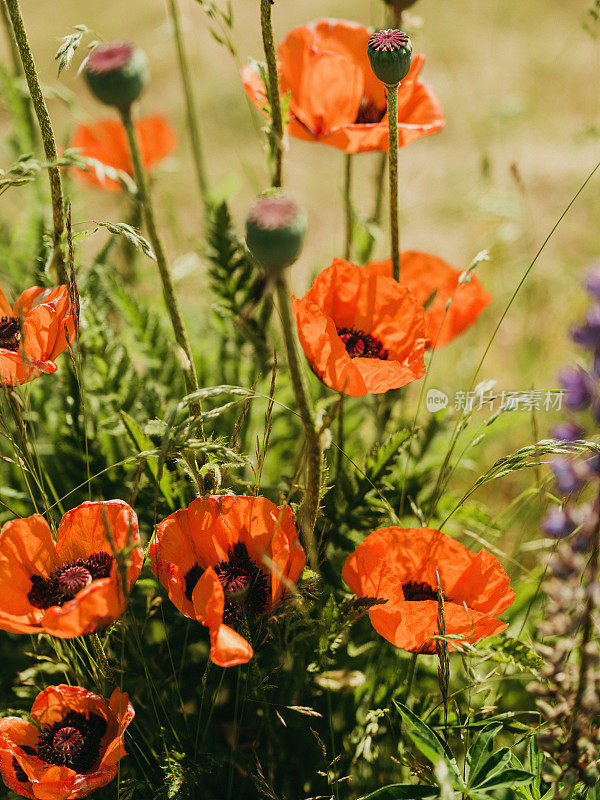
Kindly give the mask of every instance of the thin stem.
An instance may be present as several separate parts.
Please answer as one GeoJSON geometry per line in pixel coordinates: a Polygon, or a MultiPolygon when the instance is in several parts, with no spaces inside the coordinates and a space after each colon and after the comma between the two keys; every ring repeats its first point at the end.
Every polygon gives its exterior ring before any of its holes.
{"type": "Polygon", "coordinates": [[[304,429],[307,452],[307,471],[305,492],[299,512],[300,527],[307,550],[311,567],[317,570],[317,555],[314,532],[319,507],[322,463],[320,440],[315,424],[298,356],[288,289],[285,276],[278,275],[276,288],[283,331],[288,365],[294,394],[304,429]]]}
{"type": "Polygon", "coordinates": [[[401,701],[405,706],[409,697],[416,672],[418,653],[412,652],[405,677],[405,685],[401,701]]]}
{"type": "Polygon", "coordinates": [[[112,668],[105,653],[102,643],[97,633],[90,634],[90,639],[93,649],[98,660],[100,669],[107,683],[111,689],[117,686],[113,669],[112,668]]]}
{"type": "Polygon", "coordinates": [[[353,156],[350,154],[345,154],[345,161],[344,197],[345,217],[345,259],[350,260],[352,252],[353,236],[353,218],[352,195],[352,176],[353,156]]]}
{"type": "Polygon", "coordinates": [[[204,205],[205,213],[209,211],[209,191],[204,163],[202,142],[200,132],[195,97],[190,76],[190,69],[182,31],[180,10],[177,0],[168,0],[168,4],[174,31],[177,49],[181,77],[185,98],[187,123],[192,149],[192,153],[198,186],[201,198],[204,205]]]}
{"type": "Polygon", "coordinates": [[[283,139],[284,135],[280,96],[278,71],[276,53],[274,43],[271,14],[271,6],[272,0],[260,0],[261,6],[261,23],[263,43],[267,65],[269,83],[268,90],[268,97],[271,109],[272,129],[275,165],[272,180],[272,186],[280,188],[282,185],[283,139]]]}
{"type": "Polygon", "coordinates": [[[599,554],[600,548],[600,522],[595,525],[591,543],[591,555],[587,567],[587,598],[581,640],[579,647],[580,660],[577,692],[573,703],[572,718],[574,723],[569,747],[574,764],[578,757],[578,748],[577,744],[581,731],[579,723],[579,715],[585,690],[588,683],[588,671],[591,665],[591,657],[588,646],[591,640],[594,630],[594,615],[597,602],[595,588],[598,577],[599,554]]]}
{"type": "MultiPolygon", "coordinates": [[[[8,10],[30,94],[41,132],[45,155],[48,161],[54,164],[58,159],[56,141],[51,121],[40,84],[34,59],[29,43],[18,0],[3,0],[8,10]]],[[[68,284],[68,280],[62,243],[62,239],[65,225],[63,193],[60,172],[58,166],[49,166],[48,172],[52,202],[53,222],[54,227],[52,265],[56,268],[60,284],[68,284]]]]}
{"type": "Polygon", "coordinates": [[[389,184],[391,252],[393,272],[393,276],[396,281],[400,280],[399,222],[398,217],[398,85],[386,85],[388,108],[389,138],[389,184]]]}
{"type": "Polygon", "coordinates": [[[342,473],[345,442],[344,421],[344,396],[342,393],[340,396],[338,414],[338,444],[336,470],[336,479],[339,478],[341,471],[342,473]]]}
{"type": "MultiPolygon", "coordinates": [[[[143,208],[147,232],[154,251],[162,285],[165,302],[177,343],[183,352],[186,360],[184,367],[184,377],[187,394],[199,391],[198,381],[185,323],[181,314],[170,269],[161,237],[158,230],[155,213],[142,160],[136,131],[132,120],[130,108],[121,111],[122,121],[127,133],[139,198],[143,208]]],[[[195,415],[201,415],[201,406],[199,401],[195,401],[191,407],[195,415]]]]}

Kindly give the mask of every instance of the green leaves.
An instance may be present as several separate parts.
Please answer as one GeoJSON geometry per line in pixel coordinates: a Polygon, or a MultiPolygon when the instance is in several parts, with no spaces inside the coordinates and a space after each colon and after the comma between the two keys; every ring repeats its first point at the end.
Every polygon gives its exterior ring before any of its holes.
{"type": "Polygon", "coordinates": [[[418,800],[424,798],[435,798],[440,796],[440,788],[433,786],[416,786],[396,784],[384,787],[360,799],[363,800],[418,800]]]}
{"type": "Polygon", "coordinates": [[[451,776],[455,778],[456,782],[460,785],[462,781],[456,760],[431,728],[430,728],[418,717],[404,705],[394,700],[394,704],[401,715],[405,726],[405,731],[418,749],[435,767],[440,761],[445,763],[451,776]]]}

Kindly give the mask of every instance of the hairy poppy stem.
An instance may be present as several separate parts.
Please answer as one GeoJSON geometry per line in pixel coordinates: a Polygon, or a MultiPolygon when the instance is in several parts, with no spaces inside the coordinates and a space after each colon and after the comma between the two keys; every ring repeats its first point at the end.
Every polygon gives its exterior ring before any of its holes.
{"type": "Polygon", "coordinates": [[[350,154],[345,154],[345,161],[344,199],[345,207],[345,259],[350,260],[352,252],[353,236],[353,219],[352,196],[352,178],[353,156],[350,154]]]}
{"type": "MultiPolygon", "coordinates": [[[[170,269],[161,237],[158,230],[155,213],[142,160],[136,131],[132,120],[131,108],[121,110],[122,121],[127,133],[139,198],[143,208],[148,235],[154,251],[162,285],[165,302],[170,318],[176,341],[185,356],[184,377],[187,393],[191,394],[200,390],[186,327],[180,310],[170,269]]],[[[192,412],[199,417],[202,411],[200,400],[196,400],[191,405],[192,412]]],[[[202,425],[200,429],[203,437],[202,425]]]]}
{"type": "MultiPolygon", "coordinates": [[[[58,160],[56,141],[51,121],[39,80],[37,70],[27,35],[18,0],[1,0],[7,8],[33,105],[40,128],[46,159],[53,164],[58,160]]],[[[53,242],[52,266],[56,268],[59,282],[64,285],[69,284],[65,263],[62,241],[65,225],[63,192],[59,166],[49,166],[48,173],[51,193],[54,231],[53,242]]]]}
{"type": "Polygon", "coordinates": [[[276,287],[279,309],[281,318],[288,365],[294,394],[304,429],[307,451],[307,472],[305,493],[299,512],[299,522],[311,566],[316,572],[318,565],[317,552],[314,534],[320,498],[322,463],[321,447],[298,357],[288,287],[284,276],[280,274],[277,278],[276,287]]]}
{"type": "Polygon", "coordinates": [[[398,213],[398,151],[399,147],[398,134],[398,84],[394,85],[386,85],[386,89],[388,108],[389,140],[389,178],[390,212],[391,256],[392,258],[393,276],[396,281],[400,280],[399,224],[398,213]]]}
{"type": "Polygon", "coordinates": [[[192,153],[197,182],[206,216],[210,206],[208,185],[204,163],[202,141],[198,121],[196,102],[190,77],[190,69],[182,31],[180,10],[177,0],[169,0],[168,5],[175,36],[181,77],[185,96],[187,123],[192,149],[192,153]]]}
{"type": "Polygon", "coordinates": [[[275,163],[272,181],[273,187],[282,187],[283,140],[284,135],[280,96],[278,67],[273,35],[271,12],[272,0],[260,0],[261,6],[261,22],[263,43],[267,65],[269,83],[268,90],[268,95],[271,111],[272,131],[274,139],[274,157],[275,163]]]}

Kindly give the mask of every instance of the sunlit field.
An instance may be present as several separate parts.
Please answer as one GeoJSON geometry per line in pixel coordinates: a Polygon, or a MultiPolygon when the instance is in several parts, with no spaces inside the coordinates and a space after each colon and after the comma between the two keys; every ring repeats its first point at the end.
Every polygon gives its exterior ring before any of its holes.
{"type": "Polygon", "coordinates": [[[599,800],[600,796],[599,500],[600,294],[600,93],[600,5],[592,0],[301,0],[173,0],[109,3],[0,0],[0,526],[0,798],[247,799],[599,800]]]}

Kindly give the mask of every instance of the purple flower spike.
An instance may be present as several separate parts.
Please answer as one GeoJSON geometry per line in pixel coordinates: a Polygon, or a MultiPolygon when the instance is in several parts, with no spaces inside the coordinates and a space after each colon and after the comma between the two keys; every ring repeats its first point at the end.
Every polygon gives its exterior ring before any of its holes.
{"type": "Polygon", "coordinates": [[[556,508],[550,510],[542,523],[542,528],[548,536],[556,539],[563,538],[567,536],[574,531],[576,526],[567,511],[556,508]]]}
{"type": "Polygon", "coordinates": [[[570,442],[576,441],[584,437],[585,432],[583,428],[574,422],[569,421],[565,421],[558,424],[553,430],[553,437],[559,441],[570,442]]]}
{"type": "Polygon", "coordinates": [[[596,351],[600,348],[600,306],[595,303],[588,311],[586,315],[586,324],[577,327],[573,330],[571,335],[574,342],[589,349],[596,351]]]}
{"type": "Polygon", "coordinates": [[[587,290],[600,302],[600,260],[595,262],[586,277],[585,284],[587,290]]]}
{"type": "Polygon", "coordinates": [[[569,495],[581,488],[583,482],[581,477],[576,470],[571,462],[561,458],[552,459],[551,467],[556,479],[558,491],[563,495],[569,495]]]}
{"type": "Polygon", "coordinates": [[[572,410],[583,410],[589,407],[592,395],[592,383],[591,376],[584,370],[580,368],[567,367],[560,372],[559,379],[561,384],[566,393],[566,407],[572,410]]]}

